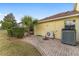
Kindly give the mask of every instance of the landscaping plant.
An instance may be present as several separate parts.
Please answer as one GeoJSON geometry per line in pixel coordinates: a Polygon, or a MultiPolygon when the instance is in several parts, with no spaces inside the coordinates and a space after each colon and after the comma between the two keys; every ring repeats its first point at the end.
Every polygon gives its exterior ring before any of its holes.
{"type": "Polygon", "coordinates": [[[24,16],[22,19],[22,24],[26,26],[27,32],[28,33],[30,34],[30,32],[34,32],[34,27],[37,23],[37,19],[35,19],[30,16],[24,16]]]}
{"type": "Polygon", "coordinates": [[[23,38],[25,30],[24,32],[24,28],[20,27],[14,27],[8,30],[6,31],[8,31],[8,35],[12,37],[23,38]]]}

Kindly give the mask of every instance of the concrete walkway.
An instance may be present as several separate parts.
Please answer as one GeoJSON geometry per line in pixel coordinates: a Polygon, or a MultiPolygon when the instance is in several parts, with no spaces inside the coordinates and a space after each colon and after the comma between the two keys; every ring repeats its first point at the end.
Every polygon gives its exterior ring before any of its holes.
{"type": "Polygon", "coordinates": [[[57,39],[53,40],[52,39],[48,40],[42,40],[42,37],[30,36],[32,37],[27,37],[22,40],[22,41],[27,42],[35,46],[39,51],[39,53],[40,51],[42,55],[47,56],[79,56],[79,45],[77,46],[72,46],[64,44],[61,43],[60,40],[55,40],[57,39]]]}

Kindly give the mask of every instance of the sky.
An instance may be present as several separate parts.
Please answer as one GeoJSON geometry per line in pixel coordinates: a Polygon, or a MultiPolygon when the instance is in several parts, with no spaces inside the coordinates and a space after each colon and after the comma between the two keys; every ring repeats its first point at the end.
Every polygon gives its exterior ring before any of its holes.
{"type": "Polygon", "coordinates": [[[14,13],[12,14],[14,15],[16,20],[18,21],[16,22],[20,22],[21,21],[22,17],[27,16],[33,16],[31,17],[35,18],[39,20],[46,17],[59,13],[73,10],[74,6],[74,4],[72,3],[0,3],[0,20],[2,20],[4,16],[10,13],[14,13]]]}

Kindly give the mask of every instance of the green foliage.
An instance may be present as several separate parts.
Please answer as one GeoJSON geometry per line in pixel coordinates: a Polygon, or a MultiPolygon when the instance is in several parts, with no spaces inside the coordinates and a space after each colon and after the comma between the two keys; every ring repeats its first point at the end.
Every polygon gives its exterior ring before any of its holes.
{"type": "Polygon", "coordinates": [[[32,18],[33,17],[28,16],[24,16],[22,19],[23,26],[24,25],[25,25],[28,33],[29,32],[34,30],[34,25],[38,24],[37,23],[37,20],[32,18]]]}
{"type": "Polygon", "coordinates": [[[15,18],[11,12],[10,14],[6,15],[3,19],[2,24],[2,28],[5,29],[11,29],[9,28],[13,27],[17,25],[15,19],[15,18]]]}
{"type": "Polygon", "coordinates": [[[3,21],[5,22],[2,23],[2,28],[5,29],[9,29],[13,26],[12,22],[3,21]]]}
{"type": "Polygon", "coordinates": [[[22,23],[25,25],[30,26],[30,25],[32,22],[32,17],[28,16],[24,16],[22,19],[22,23]]]}
{"type": "Polygon", "coordinates": [[[34,21],[33,19],[33,24],[36,25],[37,25],[38,21],[36,18],[34,21]]]}
{"type": "Polygon", "coordinates": [[[8,31],[8,35],[12,37],[23,38],[25,30],[24,32],[24,28],[17,27],[13,27],[13,28],[6,30],[8,31]]]}
{"type": "Polygon", "coordinates": [[[1,20],[0,23],[1,25],[1,20]]]}
{"type": "Polygon", "coordinates": [[[12,29],[7,29],[8,35],[11,37],[13,37],[12,29]]]}
{"type": "Polygon", "coordinates": [[[13,28],[13,35],[18,38],[22,38],[24,35],[24,28],[13,28]]]}
{"type": "Polygon", "coordinates": [[[34,19],[33,21],[32,19],[32,25],[30,27],[30,31],[34,31],[34,26],[37,25],[38,21],[39,20],[34,19]]]}
{"type": "Polygon", "coordinates": [[[24,26],[25,24],[27,31],[28,33],[29,31],[29,27],[31,26],[32,22],[32,17],[28,16],[24,16],[22,19],[22,22],[24,26]]]}

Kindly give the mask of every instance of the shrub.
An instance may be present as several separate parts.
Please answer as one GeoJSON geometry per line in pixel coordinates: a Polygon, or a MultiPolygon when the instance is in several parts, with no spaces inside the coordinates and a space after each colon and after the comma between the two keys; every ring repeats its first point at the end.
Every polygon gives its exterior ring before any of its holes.
{"type": "Polygon", "coordinates": [[[12,29],[7,29],[8,35],[12,37],[13,37],[12,29]]]}
{"type": "Polygon", "coordinates": [[[23,38],[25,30],[23,29],[25,28],[18,27],[14,27],[10,29],[8,29],[8,35],[12,37],[23,38]]]}
{"type": "Polygon", "coordinates": [[[13,28],[13,35],[18,38],[22,38],[24,35],[24,28],[13,28]]]}

